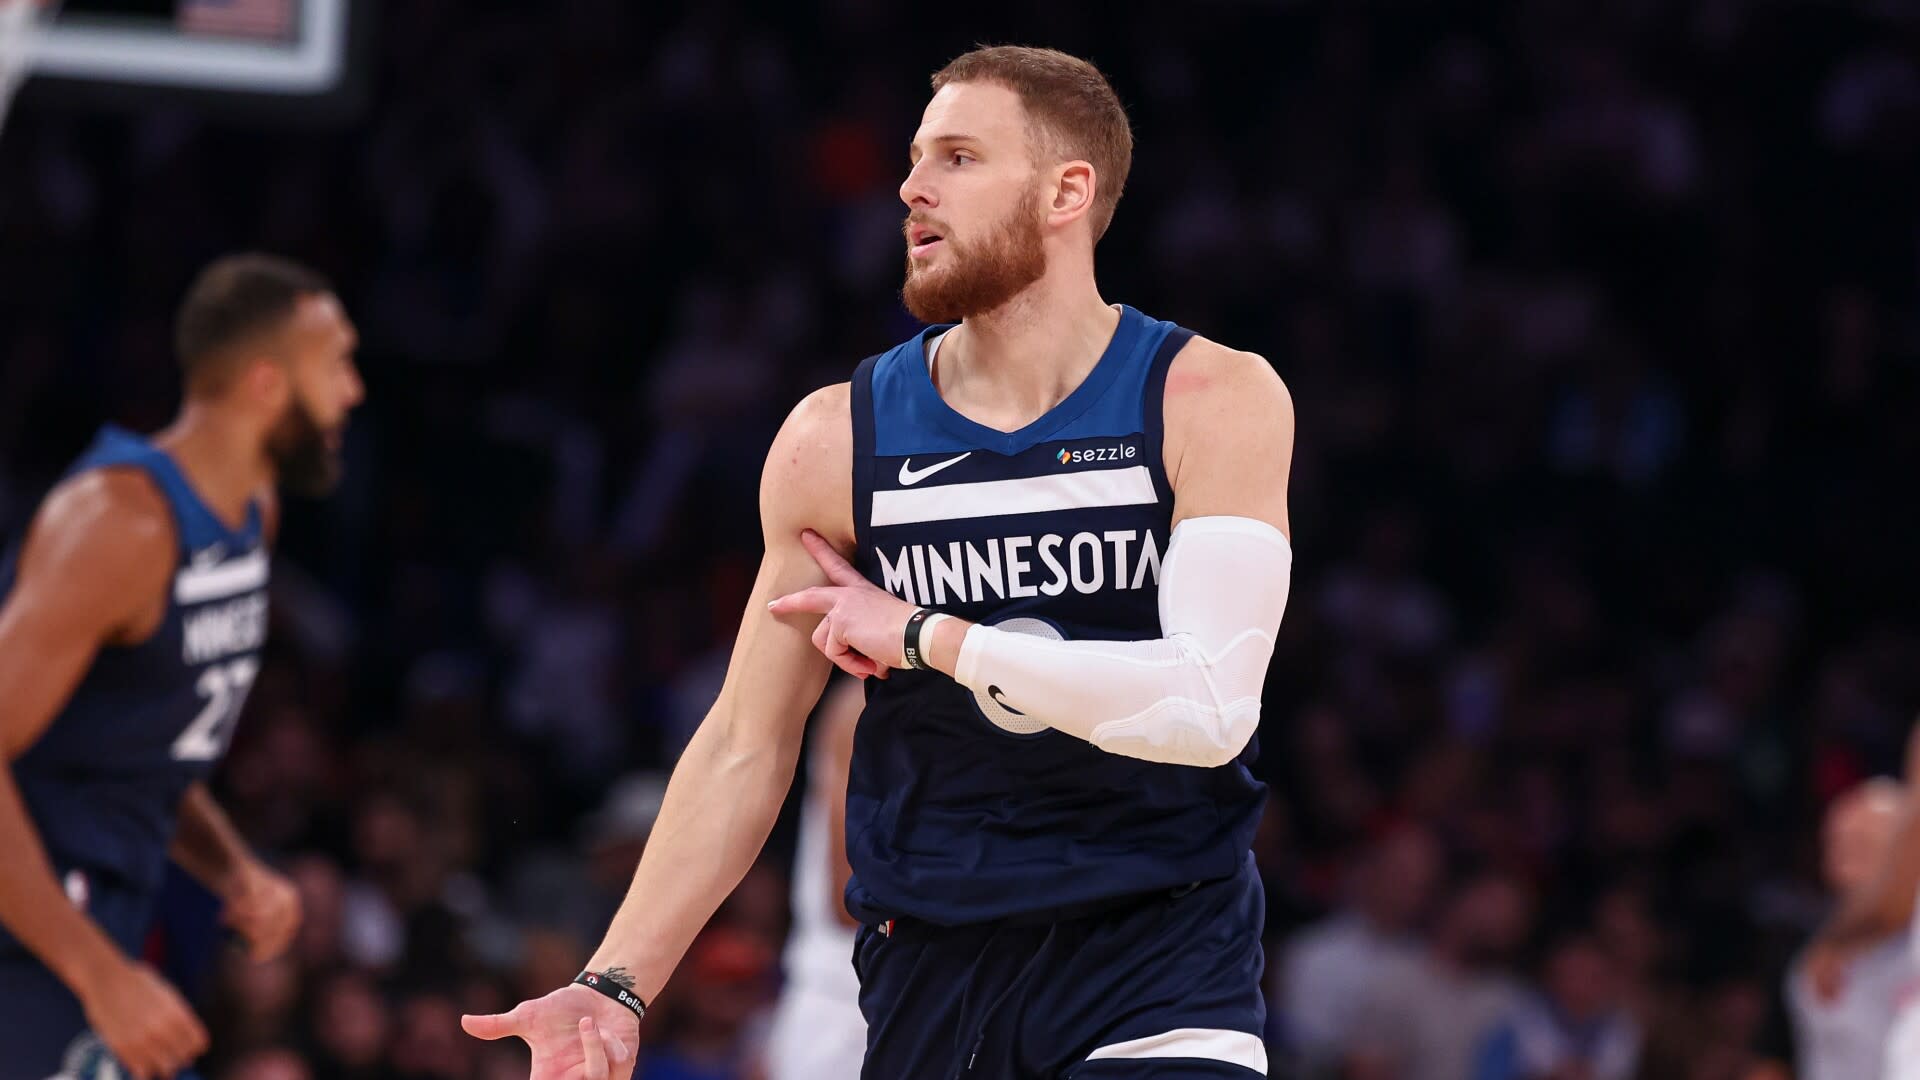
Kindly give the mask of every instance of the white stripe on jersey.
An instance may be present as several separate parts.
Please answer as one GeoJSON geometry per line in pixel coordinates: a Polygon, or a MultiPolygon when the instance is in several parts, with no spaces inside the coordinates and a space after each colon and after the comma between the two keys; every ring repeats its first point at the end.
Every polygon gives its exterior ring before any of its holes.
{"type": "Polygon", "coordinates": [[[1148,466],[1142,465],[1129,468],[1090,471],[873,492],[870,525],[874,527],[1103,507],[1152,504],[1158,499],[1148,466]]]}
{"type": "Polygon", "coordinates": [[[174,593],[176,602],[185,605],[228,597],[259,588],[267,583],[269,572],[268,555],[264,549],[258,548],[244,556],[209,565],[190,564],[179,571],[175,579],[174,593]]]}

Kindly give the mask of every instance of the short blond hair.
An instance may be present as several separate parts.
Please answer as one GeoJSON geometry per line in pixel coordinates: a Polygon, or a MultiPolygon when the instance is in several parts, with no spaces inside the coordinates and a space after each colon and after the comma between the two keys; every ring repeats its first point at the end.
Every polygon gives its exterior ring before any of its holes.
{"type": "Polygon", "coordinates": [[[1022,46],[982,46],[953,60],[931,77],[934,92],[954,83],[995,83],[1006,87],[1017,94],[1029,119],[1037,143],[1061,160],[1086,160],[1095,168],[1096,198],[1089,215],[1093,238],[1097,243],[1110,224],[1130,171],[1134,140],[1125,110],[1105,76],[1090,62],[1057,50],[1022,46]]]}

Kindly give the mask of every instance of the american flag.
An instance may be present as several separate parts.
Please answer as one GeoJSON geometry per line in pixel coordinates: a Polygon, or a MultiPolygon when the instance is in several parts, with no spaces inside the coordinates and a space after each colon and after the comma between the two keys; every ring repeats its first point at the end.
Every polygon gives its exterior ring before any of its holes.
{"type": "Polygon", "coordinates": [[[186,32],[238,37],[287,39],[293,27],[298,0],[181,0],[177,9],[177,22],[186,32]]]}

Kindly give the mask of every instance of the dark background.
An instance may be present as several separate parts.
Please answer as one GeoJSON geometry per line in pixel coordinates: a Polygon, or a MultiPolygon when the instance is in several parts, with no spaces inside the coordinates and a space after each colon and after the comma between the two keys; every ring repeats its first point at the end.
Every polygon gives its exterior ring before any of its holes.
{"type": "MultiPolygon", "coordinates": [[[[193,271],[219,252],[264,247],[323,268],[360,325],[370,398],[350,433],[348,485],[328,504],[292,504],[276,574],[276,641],[222,781],[246,832],[301,880],[314,920],[295,958],[259,969],[225,958],[206,998],[221,1077],[514,1075],[515,1059],[459,1037],[453,1016],[545,990],[577,970],[623,885],[636,838],[591,828],[616,778],[668,767],[715,691],[758,555],[755,491],[761,454],[790,404],[915,329],[900,305],[899,185],[930,72],[979,40],[1053,45],[1096,60],[1128,104],[1140,146],[1125,200],[1098,257],[1104,294],[1271,359],[1298,403],[1293,596],[1267,688],[1260,769],[1275,791],[1260,854],[1271,898],[1270,960],[1280,966],[1290,934],[1351,901],[1360,854],[1409,825],[1445,851],[1446,877],[1410,916],[1406,947],[1449,949],[1448,906],[1493,872],[1532,900],[1460,974],[1526,1000],[1556,949],[1584,929],[1605,940],[1604,1010],[1643,1035],[1638,1075],[1740,1079],[1781,1046],[1767,1017],[1784,962],[1822,910],[1814,858],[1822,806],[1861,777],[1893,770],[1920,699],[1920,499],[1920,20],[1910,4],[1746,0],[1394,3],[975,4],[956,10],[864,0],[785,5],[407,1],[372,5],[364,103],[331,122],[282,127],[202,101],[90,109],[29,88],[0,139],[0,522],[11,535],[101,421],[157,428],[176,406],[170,315],[193,271]]],[[[662,1002],[643,1078],[743,1076],[779,971],[787,828],[662,1002]]],[[[1333,1053],[1359,1076],[1408,1076],[1358,1044],[1333,1053]]],[[[1324,1056],[1296,1046],[1276,979],[1275,1061],[1324,1056]]]]}

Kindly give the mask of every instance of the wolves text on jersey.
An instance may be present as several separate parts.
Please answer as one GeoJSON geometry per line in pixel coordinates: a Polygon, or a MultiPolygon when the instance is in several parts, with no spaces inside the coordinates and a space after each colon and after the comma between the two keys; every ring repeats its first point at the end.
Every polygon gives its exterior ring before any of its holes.
{"type": "Polygon", "coordinates": [[[266,639],[267,630],[268,597],[265,592],[256,592],[225,602],[205,606],[186,615],[183,624],[183,659],[187,664],[194,665],[237,653],[259,649],[266,639]]]}

